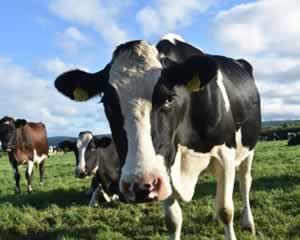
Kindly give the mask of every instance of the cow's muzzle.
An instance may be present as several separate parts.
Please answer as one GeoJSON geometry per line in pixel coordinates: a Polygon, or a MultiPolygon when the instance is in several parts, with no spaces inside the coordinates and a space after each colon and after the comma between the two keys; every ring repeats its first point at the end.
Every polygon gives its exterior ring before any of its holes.
{"type": "Polygon", "coordinates": [[[131,176],[123,177],[120,182],[120,189],[125,201],[132,203],[139,203],[157,201],[166,199],[171,193],[171,188],[166,185],[168,185],[162,176],[156,175],[152,175],[145,177],[137,177],[131,176]]]}

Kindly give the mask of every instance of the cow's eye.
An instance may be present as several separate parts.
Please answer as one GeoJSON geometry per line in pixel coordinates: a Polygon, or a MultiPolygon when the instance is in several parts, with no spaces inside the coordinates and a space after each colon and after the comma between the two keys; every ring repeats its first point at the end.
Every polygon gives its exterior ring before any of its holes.
{"type": "Polygon", "coordinates": [[[174,105],[175,101],[175,100],[174,96],[171,96],[167,98],[164,103],[163,106],[164,109],[169,109],[174,105]]]}

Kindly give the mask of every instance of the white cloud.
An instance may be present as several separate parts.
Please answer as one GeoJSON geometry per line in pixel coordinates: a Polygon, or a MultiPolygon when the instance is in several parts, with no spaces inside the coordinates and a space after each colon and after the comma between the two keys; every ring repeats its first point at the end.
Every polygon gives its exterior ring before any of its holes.
{"type": "Polygon", "coordinates": [[[254,68],[254,73],[261,96],[262,102],[262,111],[263,119],[267,120],[284,119],[300,119],[300,100],[299,96],[300,86],[300,33],[299,29],[300,15],[300,2],[297,0],[291,0],[287,2],[279,0],[260,0],[238,5],[230,9],[220,12],[216,17],[214,27],[217,41],[224,47],[225,54],[239,58],[244,58],[250,61],[254,68]]]}
{"type": "Polygon", "coordinates": [[[64,32],[60,33],[58,33],[58,45],[64,49],[67,53],[76,53],[81,49],[90,45],[92,41],[77,28],[73,26],[70,26],[72,27],[68,27],[64,32]]]}
{"type": "Polygon", "coordinates": [[[98,98],[85,103],[77,103],[70,100],[58,93],[54,87],[54,80],[50,81],[36,76],[26,69],[15,64],[11,60],[0,58],[0,87],[1,91],[0,100],[0,106],[1,118],[5,115],[11,116],[17,118],[24,118],[30,121],[41,122],[46,124],[49,136],[60,135],[67,135],[76,136],[81,131],[86,130],[90,130],[98,134],[103,133],[109,133],[109,128],[106,119],[103,114],[103,109],[97,104],[98,98]]]}
{"type": "Polygon", "coordinates": [[[167,0],[155,0],[154,3],[143,8],[138,12],[136,17],[138,21],[142,26],[145,35],[148,36],[154,34],[160,34],[176,30],[178,28],[186,27],[191,24],[194,16],[198,13],[204,12],[217,0],[184,0],[186,1],[179,0],[175,0],[171,1],[167,0]]]}
{"type": "Polygon", "coordinates": [[[289,55],[300,54],[300,33],[299,29],[300,15],[300,1],[296,0],[289,0],[288,2],[280,0],[262,0],[236,6],[228,10],[220,12],[216,18],[217,38],[226,48],[236,52],[255,54],[264,52],[275,51],[280,53],[289,55]]]}
{"type": "Polygon", "coordinates": [[[73,69],[77,69],[75,68],[81,69],[85,71],[88,71],[88,69],[82,66],[78,66],[73,64],[67,64],[62,60],[58,57],[57,57],[53,59],[49,59],[42,63],[43,68],[47,70],[49,72],[55,75],[59,75],[66,71],[73,69]]]}
{"type": "Polygon", "coordinates": [[[129,39],[128,34],[117,22],[117,17],[118,11],[115,9],[122,8],[124,5],[121,0],[117,1],[116,0],[111,2],[111,5],[104,5],[103,1],[95,0],[88,0],[84,1],[72,0],[53,0],[49,6],[51,11],[57,15],[68,21],[81,24],[92,27],[98,32],[99,32],[106,41],[114,46],[123,42],[129,39]],[[112,7],[114,4],[114,8],[112,7]]]}

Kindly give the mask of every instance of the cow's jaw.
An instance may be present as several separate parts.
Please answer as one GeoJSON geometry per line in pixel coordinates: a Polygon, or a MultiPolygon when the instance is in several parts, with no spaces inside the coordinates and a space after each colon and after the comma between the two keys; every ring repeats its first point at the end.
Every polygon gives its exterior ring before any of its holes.
{"type": "Polygon", "coordinates": [[[144,42],[142,42],[132,48],[121,52],[113,61],[110,72],[110,78],[109,82],[115,89],[119,97],[120,101],[121,112],[124,119],[124,123],[123,127],[126,133],[128,145],[127,154],[124,164],[121,171],[120,190],[127,202],[141,202],[166,199],[172,192],[166,167],[163,158],[156,155],[153,145],[151,135],[150,113],[152,108],[151,99],[154,87],[161,73],[162,66],[158,59],[158,52],[156,48],[144,42]]]}

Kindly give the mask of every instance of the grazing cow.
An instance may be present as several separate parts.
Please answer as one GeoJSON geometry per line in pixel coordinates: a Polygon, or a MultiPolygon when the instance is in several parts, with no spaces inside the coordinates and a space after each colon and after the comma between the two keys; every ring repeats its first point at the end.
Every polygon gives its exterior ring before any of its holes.
{"type": "Polygon", "coordinates": [[[300,145],[300,133],[294,133],[292,134],[291,134],[288,140],[288,146],[293,146],[300,145]]]}
{"type": "Polygon", "coordinates": [[[76,142],[69,141],[68,145],[74,152],[76,159],[76,165],[74,173],[76,177],[83,178],[89,175],[94,175],[91,184],[91,189],[87,192],[93,194],[89,205],[96,205],[100,195],[108,202],[112,200],[116,199],[119,194],[119,189],[118,185],[120,174],[120,164],[118,156],[115,147],[114,143],[109,135],[100,137],[96,137],[90,132],[80,132],[76,142]]]}
{"type": "Polygon", "coordinates": [[[19,183],[20,179],[20,173],[19,175],[18,165],[25,164],[27,165],[26,178],[28,182],[28,186],[27,190],[30,194],[32,191],[32,176],[34,163],[39,165],[40,180],[40,184],[43,184],[44,168],[45,161],[48,157],[48,143],[46,129],[44,123],[38,123],[26,122],[26,120],[20,119],[15,120],[12,118],[6,116],[0,120],[0,138],[2,145],[4,151],[8,152],[9,160],[14,172],[15,179],[16,183],[16,192],[19,193],[20,191],[20,187],[19,183]]]}
{"type": "Polygon", "coordinates": [[[171,239],[180,240],[182,213],[176,197],[189,202],[193,195],[198,176],[208,165],[217,176],[216,215],[225,224],[225,239],[236,239],[233,224],[234,211],[232,198],[235,175],[235,167],[240,166],[240,183],[243,203],[242,226],[254,232],[254,222],[250,207],[249,194],[251,183],[251,165],[254,154],[254,148],[258,138],[261,124],[260,107],[260,100],[253,77],[251,64],[244,60],[235,60],[225,57],[208,55],[199,49],[190,45],[175,35],[166,35],[155,47],[145,41],[133,41],[118,46],[114,52],[111,62],[102,70],[94,74],[87,73],[80,70],[69,71],[58,77],[55,83],[56,88],[65,95],[74,100],[85,101],[96,95],[104,94],[102,100],[122,166],[120,184],[120,190],[126,202],[142,202],[163,200],[167,225],[171,239]]]}

